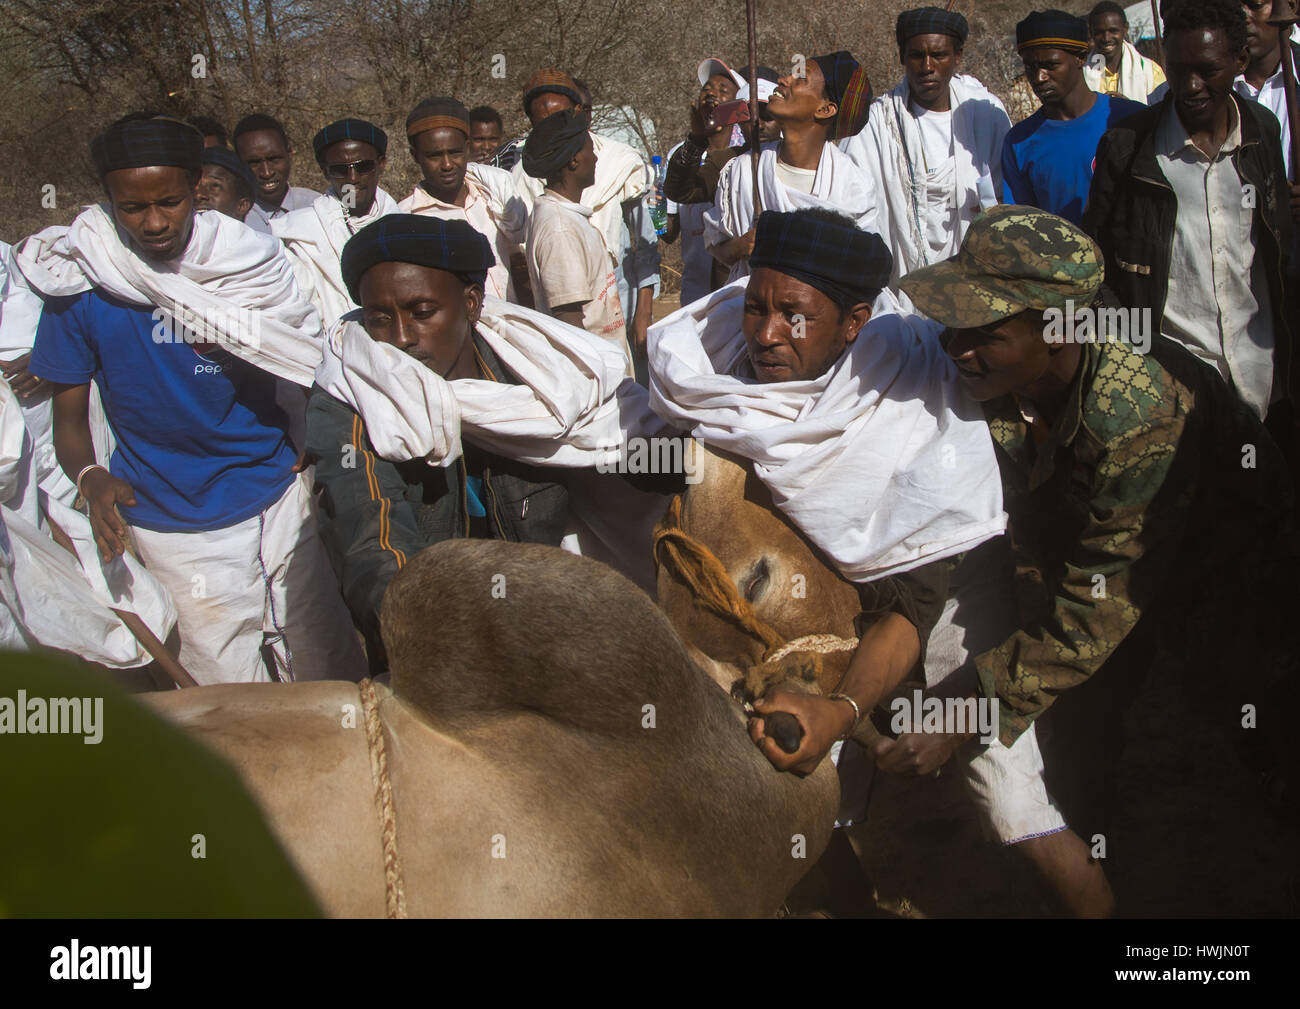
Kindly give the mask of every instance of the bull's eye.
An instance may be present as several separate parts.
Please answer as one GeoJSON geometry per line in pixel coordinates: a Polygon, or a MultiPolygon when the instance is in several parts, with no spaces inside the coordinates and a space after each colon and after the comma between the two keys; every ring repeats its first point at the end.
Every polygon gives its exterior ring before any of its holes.
{"type": "Polygon", "coordinates": [[[752,603],[765,591],[770,581],[770,569],[766,559],[762,559],[751,569],[745,583],[744,594],[746,599],[752,603]]]}

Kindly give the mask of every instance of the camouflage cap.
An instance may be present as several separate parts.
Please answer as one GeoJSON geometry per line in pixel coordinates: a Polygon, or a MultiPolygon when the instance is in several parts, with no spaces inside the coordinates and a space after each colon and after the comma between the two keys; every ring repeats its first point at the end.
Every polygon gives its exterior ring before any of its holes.
{"type": "Polygon", "coordinates": [[[1066,308],[1067,299],[1079,307],[1092,303],[1105,277],[1101,250],[1080,228],[1064,219],[1031,206],[1003,205],[990,208],[971,223],[957,255],[943,262],[916,270],[903,277],[900,286],[919,311],[953,329],[983,327],[1028,309],[1066,308]]]}

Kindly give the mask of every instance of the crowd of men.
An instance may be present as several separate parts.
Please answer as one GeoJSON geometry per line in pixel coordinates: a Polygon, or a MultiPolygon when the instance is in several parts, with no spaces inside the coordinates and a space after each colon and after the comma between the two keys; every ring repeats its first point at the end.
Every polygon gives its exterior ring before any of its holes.
{"type": "MultiPolygon", "coordinates": [[[[750,732],[777,769],[806,773],[923,663],[964,559],[993,544],[1010,557],[1007,625],[965,661],[974,696],[998,703],[997,741],[977,746],[968,732],[903,732],[870,755],[883,770],[925,775],[959,762],[991,837],[1025,855],[1072,914],[1106,915],[1114,905],[1101,864],[1089,856],[1096,788],[1080,786],[1058,804],[1044,777],[1102,772],[1097,718],[1115,722],[1161,647],[1195,645],[1189,663],[1233,662],[1224,704],[1279,712],[1296,684],[1294,624],[1282,611],[1296,556],[1293,217],[1300,216],[1282,79],[1280,35],[1267,0],[1164,0],[1164,67],[1130,44],[1123,8],[1103,0],[1086,20],[1057,10],[1031,12],[1015,26],[1015,45],[1041,108],[1014,126],[998,98],[961,66],[970,27],[961,14],[930,6],[897,17],[898,84],[879,96],[850,52],[826,53],[783,71],[703,59],[685,138],[670,150],[662,194],[641,152],[591,130],[591,90],[559,68],[533,72],[521,93],[529,134],[507,141],[498,112],[433,95],[406,117],[407,150],[422,179],[402,200],[382,189],[390,138],[378,125],[352,117],[327,124],[310,141],[324,191],[290,185],[297,150],[277,118],[254,112],[234,126],[136,112],[113,123],[90,144],[105,201],[3,250],[0,316],[0,647],[57,649],[118,670],[145,667],[163,646],[198,684],[357,677],[386,668],[380,630],[386,586],[416,552],[442,539],[469,536],[551,544],[596,557],[652,588],[646,510],[660,512],[682,473],[649,484],[614,474],[637,439],[687,435],[749,461],[782,513],[847,581],[872,587],[876,601],[842,684],[832,697],[778,693],[761,701],[750,732]],[[651,326],[662,239],[682,245],[681,311],[651,326]],[[805,732],[791,755],[764,734],[765,716],[793,713],[805,732]],[[1035,728],[1049,710],[1056,745],[1045,762],[1035,728]],[[144,618],[145,635],[114,635],[122,610],[144,618]],[[657,234],[650,201],[667,200],[668,228],[657,234]],[[753,77],[759,117],[744,110],[753,77]]],[[[1271,735],[1266,765],[1290,788],[1294,736],[1271,735]]],[[[932,686],[961,670],[926,670],[932,686]]]]}

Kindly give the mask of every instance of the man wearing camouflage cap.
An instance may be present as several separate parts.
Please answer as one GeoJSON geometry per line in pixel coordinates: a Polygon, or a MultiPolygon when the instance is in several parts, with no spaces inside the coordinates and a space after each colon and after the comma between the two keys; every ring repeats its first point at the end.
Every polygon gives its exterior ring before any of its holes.
{"type": "MultiPolygon", "coordinates": [[[[995,443],[1016,559],[1021,629],[975,660],[981,694],[999,700],[1001,742],[1009,745],[1055,702],[1044,738],[1050,784],[1059,772],[1102,777],[1115,748],[1085,753],[1113,726],[1178,616],[1188,624],[1177,629],[1190,655],[1179,668],[1185,677],[1214,660],[1213,647],[1229,644],[1235,676],[1229,682],[1218,665],[1211,700],[1214,715],[1240,721],[1243,703],[1255,705],[1282,733],[1292,733],[1281,695],[1293,691],[1293,676],[1275,656],[1295,656],[1294,640],[1270,652],[1282,632],[1279,600],[1290,598],[1285,571],[1294,567],[1297,550],[1289,483],[1280,455],[1256,417],[1230,394],[1212,371],[1181,348],[1150,333],[1149,319],[1096,306],[1104,274],[1100,250],[1077,226],[1040,210],[1015,205],[995,207],[973,223],[956,257],[907,275],[901,285],[918,309],[947,327],[946,346],[970,392],[981,403],[995,443]]],[[[1107,828],[1092,810],[1072,809],[1070,799],[1096,800],[1095,782],[1080,782],[1058,795],[1074,828],[1021,846],[1076,913],[1106,913],[1114,905],[1104,878],[1082,839],[1107,828]]],[[[965,736],[901,736],[897,744],[924,774],[943,764],[965,736]]],[[[1281,760],[1283,780],[1293,765],[1294,742],[1274,736],[1265,742],[1281,760]]]]}

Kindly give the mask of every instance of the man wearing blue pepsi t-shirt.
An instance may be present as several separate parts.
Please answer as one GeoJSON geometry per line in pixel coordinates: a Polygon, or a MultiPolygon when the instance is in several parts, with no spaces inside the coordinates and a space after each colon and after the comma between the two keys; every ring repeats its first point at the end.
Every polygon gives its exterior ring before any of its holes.
{"type": "Polygon", "coordinates": [[[1016,25],[1017,44],[1027,79],[1043,106],[1008,132],[1002,149],[1003,202],[1036,207],[1077,223],[1081,221],[1094,169],[1096,149],[1103,134],[1115,124],[1146,107],[1139,103],[1092,91],[1082,74],[1090,44],[1087,21],[1058,10],[1034,12],[1016,25]]]}
{"type": "Polygon", "coordinates": [[[171,594],[177,609],[181,662],[200,683],[359,676],[363,659],[329,572],[306,483],[286,434],[287,417],[276,402],[276,375],[257,367],[258,351],[229,352],[233,327],[276,329],[267,335],[309,360],[319,336],[319,318],[298,290],[279,243],[213,211],[194,212],[194,186],[200,171],[201,137],[177,120],[131,116],[115,123],[92,143],[92,153],[109,202],[85,210],[63,237],[35,236],[18,252],[17,263],[45,301],[29,368],[53,385],[53,433],[59,462],[85,499],[102,562],[109,563],[126,548],[129,525],[136,554],[171,594]],[[89,389],[94,382],[116,445],[106,468],[97,461],[89,427],[89,389]],[[187,314],[186,295],[203,305],[205,314],[187,314]]]}

